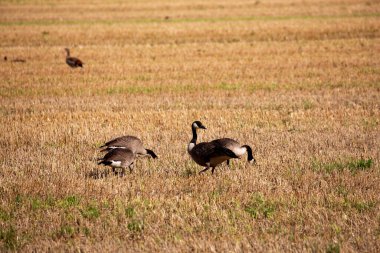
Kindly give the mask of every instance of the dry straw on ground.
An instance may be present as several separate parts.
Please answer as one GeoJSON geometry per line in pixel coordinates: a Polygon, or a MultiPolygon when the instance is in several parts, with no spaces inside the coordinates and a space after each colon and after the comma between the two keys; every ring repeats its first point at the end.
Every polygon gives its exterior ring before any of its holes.
{"type": "Polygon", "coordinates": [[[380,57],[380,2],[371,0],[265,1],[122,1],[1,1],[0,6],[0,52],[10,60],[0,62],[0,129],[0,251],[113,251],[148,252],[164,251],[181,252],[285,252],[380,252],[379,179],[380,57]],[[233,161],[231,168],[220,166],[214,176],[197,174],[200,169],[185,152],[191,136],[190,123],[199,119],[209,128],[199,135],[201,141],[228,136],[253,146],[257,166],[248,165],[244,159],[233,161]],[[123,134],[137,135],[160,156],[158,160],[140,159],[136,165],[135,172],[122,178],[106,175],[104,168],[96,165],[95,160],[99,155],[97,147],[105,141],[123,134]],[[73,55],[85,61],[84,69],[70,69],[65,63],[64,47],[70,47],[73,55]],[[25,63],[11,63],[14,58],[25,58],[25,63]]]}

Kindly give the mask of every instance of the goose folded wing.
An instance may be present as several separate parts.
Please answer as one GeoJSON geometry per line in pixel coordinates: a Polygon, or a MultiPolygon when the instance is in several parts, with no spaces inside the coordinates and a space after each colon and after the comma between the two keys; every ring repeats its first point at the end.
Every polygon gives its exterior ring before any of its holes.
{"type": "Polygon", "coordinates": [[[83,62],[80,60],[76,58],[75,59],[75,65],[82,67],[83,67],[83,62]]]}
{"type": "Polygon", "coordinates": [[[231,158],[239,158],[234,152],[227,148],[220,146],[215,146],[214,148],[214,152],[215,156],[227,156],[231,158]]]}
{"type": "Polygon", "coordinates": [[[69,65],[74,66],[78,66],[82,67],[83,66],[83,62],[77,58],[73,57],[68,57],[66,60],[69,65]]]}
{"type": "Polygon", "coordinates": [[[204,157],[208,160],[214,157],[218,157],[225,156],[232,158],[239,158],[235,155],[236,154],[229,149],[215,144],[211,143],[201,143],[197,145],[195,150],[194,151],[198,153],[200,155],[204,157]]]}

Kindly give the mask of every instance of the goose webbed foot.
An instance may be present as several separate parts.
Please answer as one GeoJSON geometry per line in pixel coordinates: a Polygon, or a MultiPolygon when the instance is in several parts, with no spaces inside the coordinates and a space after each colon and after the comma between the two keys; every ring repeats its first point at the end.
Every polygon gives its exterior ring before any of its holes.
{"type": "Polygon", "coordinates": [[[200,171],[199,174],[200,174],[208,170],[209,168],[210,167],[206,167],[206,168],[200,171]]]}
{"type": "Polygon", "coordinates": [[[206,171],[210,168],[210,164],[208,163],[206,163],[206,168],[199,172],[199,174],[200,174],[206,171]]]}

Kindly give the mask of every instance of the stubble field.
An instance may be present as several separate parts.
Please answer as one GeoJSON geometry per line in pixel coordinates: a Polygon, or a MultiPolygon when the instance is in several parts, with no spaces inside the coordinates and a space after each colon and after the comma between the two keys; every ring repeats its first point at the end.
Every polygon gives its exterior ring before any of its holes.
{"type": "Polygon", "coordinates": [[[380,2],[371,0],[205,1],[78,1],[31,1],[0,1],[0,126],[0,251],[5,251],[158,252],[380,252],[380,131],[380,2]],[[218,167],[215,174],[197,174],[202,168],[192,161],[185,149],[191,138],[191,122],[199,119],[209,129],[199,132],[200,142],[228,136],[252,146],[257,165],[247,164],[246,157],[218,167]],[[122,178],[106,173],[107,169],[96,164],[99,146],[107,140],[126,134],[136,135],[160,157],[155,160],[146,158],[138,160],[133,173],[122,178]],[[84,69],[70,69],[65,62],[65,46],[85,63],[84,69]],[[11,62],[22,57],[26,63],[11,62]]]}

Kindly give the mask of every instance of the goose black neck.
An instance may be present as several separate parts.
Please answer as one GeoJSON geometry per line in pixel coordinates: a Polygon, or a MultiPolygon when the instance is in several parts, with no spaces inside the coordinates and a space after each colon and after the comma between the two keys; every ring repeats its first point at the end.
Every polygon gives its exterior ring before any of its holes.
{"type": "Polygon", "coordinates": [[[152,158],[156,159],[157,157],[157,156],[152,150],[146,149],[147,154],[149,154],[152,158]]]}
{"type": "Polygon", "coordinates": [[[189,142],[196,144],[197,138],[197,134],[196,129],[193,125],[192,127],[192,131],[193,137],[191,141],[189,142]]]}
{"type": "Polygon", "coordinates": [[[253,154],[252,156],[252,151],[251,147],[247,145],[243,145],[242,147],[245,147],[247,151],[248,157],[248,161],[250,161],[254,159],[253,154]]]}

